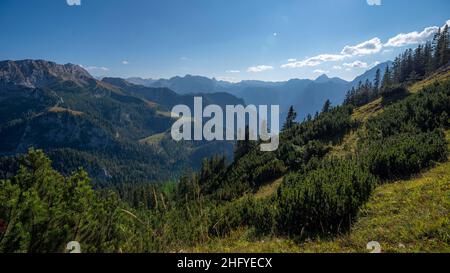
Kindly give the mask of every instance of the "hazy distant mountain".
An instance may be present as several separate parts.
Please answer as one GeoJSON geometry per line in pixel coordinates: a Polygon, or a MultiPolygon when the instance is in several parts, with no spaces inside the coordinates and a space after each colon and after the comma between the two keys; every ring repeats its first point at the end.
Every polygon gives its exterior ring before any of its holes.
{"type": "Polygon", "coordinates": [[[325,73],[314,80],[315,83],[326,83],[330,82],[340,84],[347,84],[348,82],[344,80],[337,77],[329,78],[325,73]]]}
{"type": "Polygon", "coordinates": [[[377,69],[380,69],[383,75],[386,66],[393,62],[386,62],[378,65],[359,76],[354,80],[350,82],[344,80],[337,77],[331,78],[325,74],[321,75],[315,80],[301,79],[294,79],[284,82],[271,82],[251,80],[234,83],[227,82],[200,76],[187,75],[184,77],[174,77],[170,79],[162,79],[158,80],[135,78],[129,78],[128,81],[133,83],[156,88],[168,88],[180,94],[196,93],[200,92],[203,93],[226,92],[244,99],[246,104],[265,105],[276,104],[280,105],[283,119],[289,106],[294,105],[298,113],[299,119],[305,118],[307,114],[313,114],[320,109],[328,98],[335,106],[342,103],[348,90],[357,85],[359,81],[365,82],[367,79],[373,81],[377,69]]]}
{"type": "Polygon", "coordinates": [[[281,118],[283,121],[289,107],[293,104],[298,114],[300,120],[310,113],[312,114],[321,109],[325,101],[329,99],[334,105],[341,104],[349,87],[349,82],[338,78],[330,78],[326,75],[322,75],[315,80],[301,79],[293,79],[286,82],[260,82],[241,84],[236,84],[228,90],[239,97],[242,97],[247,104],[254,104],[271,105],[276,104],[280,105],[281,113],[281,118]]]}
{"type": "Polygon", "coordinates": [[[147,86],[145,87],[149,87],[157,80],[150,79],[146,79],[138,77],[132,77],[125,79],[129,82],[138,85],[147,86]]]}
{"type": "Polygon", "coordinates": [[[377,69],[380,69],[381,75],[383,77],[385,71],[387,66],[390,66],[394,63],[391,61],[386,61],[388,62],[381,63],[372,68],[361,75],[355,78],[351,83],[352,86],[357,86],[360,81],[363,83],[365,83],[367,79],[368,80],[372,82],[374,80],[376,73],[377,69]]]}
{"type": "Polygon", "coordinates": [[[227,105],[231,105],[246,104],[243,100],[236,97],[228,93],[223,92],[209,93],[200,93],[180,95],[168,88],[164,87],[148,87],[131,83],[127,80],[119,78],[104,78],[102,81],[119,87],[124,90],[134,95],[156,103],[164,107],[169,110],[174,106],[180,104],[189,105],[193,110],[193,105],[194,97],[202,96],[204,105],[215,104],[224,108],[227,105]]]}
{"type": "Polygon", "coordinates": [[[217,92],[218,82],[214,79],[210,79],[206,77],[198,76],[187,75],[183,77],[178,76],[168,79],[161,79],[157,80],[137,78],[128,78],[127,81],[136,84],[143,85],[147,87],[162,88],[168,88],[173,90],[180,94],[205,93],[212,93],[217,92]]]}

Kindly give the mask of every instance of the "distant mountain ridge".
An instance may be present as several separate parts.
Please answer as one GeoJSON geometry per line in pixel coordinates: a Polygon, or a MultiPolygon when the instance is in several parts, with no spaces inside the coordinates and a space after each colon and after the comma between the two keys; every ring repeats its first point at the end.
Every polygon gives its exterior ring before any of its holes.
{"type": "Polygon", "coordinates": [[[381,69],[382,75],[386,67],[393,62],[385,62],[375,66],[356,78],[352,81],[346,81],[337,77],[330,78],[326,74],[320,75],[316,80],[302,79],[292,79],[288,81],[280,82],[253,81],[251,80],[234,83],[222,81],[201,76],[186,75],[185,77],[175,77],[168,79],[162,79],[156,80],[152,79],[132,78],[126,79],[130,82],[156,88],[166,87],[180,94],[225,92],[244,99],[246,104],[265,105],[271,105],[276,104],[280,105],[282,115],[281,119],[284,119],[288,109],[292,104],[298,112],[298,118],[302,119],[308,115],[320,110],[326,100],[329,99],[334,105],[338,105],[342,103],[348,90],[358,85],[359,81],[365,82],[366,80],[373,81],[377,69],[381,69]]]}

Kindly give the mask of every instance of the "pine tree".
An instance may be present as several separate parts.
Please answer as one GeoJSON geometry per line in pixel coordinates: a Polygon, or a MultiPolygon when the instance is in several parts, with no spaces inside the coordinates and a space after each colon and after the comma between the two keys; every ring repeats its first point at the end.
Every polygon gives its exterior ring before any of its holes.
{"type": "Polygon", "coordinates": [[[323,106],[322,111],[322,113],[325,113],[330,111],[331,109],[331,103],[329,99],[327,99],[323,106]]]}
{"type": "Polygon", "coordinates": [[[391,84],[391,71],[389,65],[388,65],[385,70],[385,72],[383,78],[381,88],[382,90],[386,90],[391,84]]]}
{"type": "Polygon", "coordinates": [[[241,158],[252,150],[253,150],[255,146],[255,142],[250,140],[250,130],[248,126],[246,126],[245,131],[245,138],[246,139],[237,141],[236,144],[234,154],[235,160],[237,160],[241,158]]]}
{"type": "Polygon", "coordinates": [[[374,91],[375,89],[378,93],[378,91],[380,87],[381,81],[381,70],[379,69],[377,69],[374,81],[374,91]]]}
{"type": "Polygon", "coordinates": [[[438,68],[439,68],[447,64],[448,64],[449,60],[449,32],[448,25],[446,25],[443,29],[439,38],[438,57],[438,61],[437,59],[438,64],[438,68]]]}
{"type": "Polygon", "coordinates": [[[434,64],[433,47],[431,42],[429,41],[425,44],[424,51],[424,63],[425,67],[424,68],[425,72],[424,76],[429,76],[434,70],[434,64]]]}
{"type": "Polygon", "coordinates": [[[297,114],[293,106],[290,106],[286,120],[286,121],[283,127],[283,130],[289,129],[293,127],[295,123],[296,117],[297,119],[297,114]]]}
{"type": "Polygon", "coordinates": [[[437,69],[439,67],[440,57],[441,49],[440,51],[441,43],[440,44],[441,36],[441,29],[439,29],[433,38],[432,46],[434,54],[433,56],[432,69],[433,71],[437,69]]]}

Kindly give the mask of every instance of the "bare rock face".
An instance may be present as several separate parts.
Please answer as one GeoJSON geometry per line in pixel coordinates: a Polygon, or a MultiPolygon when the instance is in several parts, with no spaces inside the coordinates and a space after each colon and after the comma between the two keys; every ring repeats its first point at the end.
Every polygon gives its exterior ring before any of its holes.
{"type": "Polygon", "coordinates": [[[40,60],[24,60],[20,61],[4,61],[0,62],[0,87],[10,87],[14,86],[18,87],[37,88],[47,86],[60,81],[71,81],[83,86],[84,86],[94,79],[87,71],[78,65],[70,64],[61,65],[51,62],[40,60]]]}

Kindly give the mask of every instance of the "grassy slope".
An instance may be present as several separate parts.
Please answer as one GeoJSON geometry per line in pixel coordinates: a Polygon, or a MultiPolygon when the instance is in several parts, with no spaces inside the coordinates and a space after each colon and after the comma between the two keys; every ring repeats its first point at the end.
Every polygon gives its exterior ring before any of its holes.
{"type": "MultiPolygon", "coordinates": [[[[369,252],[366,248],[367,243],[371,241],[377,241],[381,244],[383,252],[450,252],[450,161],[439,165],[410,180],[403,180],[381,186],[376,189],[371,199],[361,211],[359,219],[355,224],[349,234],[342,235],[332,240],[313,240],[297,244],[292,240],[287,238],[261,238],[257,240],[250,240],[251,230],[237,230],[227,238],[214,240],[208,244],[191,249],[192,252],[281,252],[317,252],[321,253],[340,252],[369,252]]],[[[447,131],[447,138],[450,142],[450,131],[447,131]]]]}
{"type": "Polygon", "coordinates": [[[144,144],[152,145],[156,145],[160,143],[165,136],[167,134],[164,132],[162,133],[156,134],[143,139],[139,141],[139,143],[144,144]]]}
{"type": "MultiPolygon", "coordinates": [[[[243,229],[235,231],[228,238],[216,239],[205,245],[199,246],[190,250],[192,252],[280,252],[317,252],[321,253],[338,252],[370,252],[366,248],[368,242],[375,241],[380,242],[383,252],[450,252],[450,161],[438,165],[416,177],[380,186],[375,191],[370,201],[361,209],[359,218],[349,233],[329,240],[320,239],[312,240],[298,244],[289,238],[261,238],[257,240],[253,239],[252,231],[243,229]]],[[[370,117],[379,113],[382,109],[381,99],[380,99],[354,110],[353,118],[364,123],[370,117]]],[[[358,138],[358,132],[364,131],[364,125],[357,130],[348,134],[341,145],[332,148],[332,155],[342,155],[353,152],[358,138]]],[[[409,91],[414,92],[438,80],[450,77],[450,71],[445,71],[412,86],[409,91]]],[[[265,186],[256,193],[256,198],[263,198],[275,193],[282,180],[279,179],[265,186]]],[[[450,144],[450,131],[446,131],[447,139],[450,144]]]]}
{"type": "Polygon", "coordinates": [[[450,77],[450,67],[447,67],[447,68],[433,75],[428,78],[413,85],[409,88],[410,92],[415,93],[416,93],[423,89],[423,88],[428,86],[436,82],[437,81],[441,81],[450,77]]]}
{"type": "Polygon", "coordinates": [[[263,186],[256,192],[254,196],[258,199],[269,197],[274,194],[275,194],[278,188],[281,184],[283,180],[283,176],[282,178],[277,179],[274,181],[263,186]]]}

